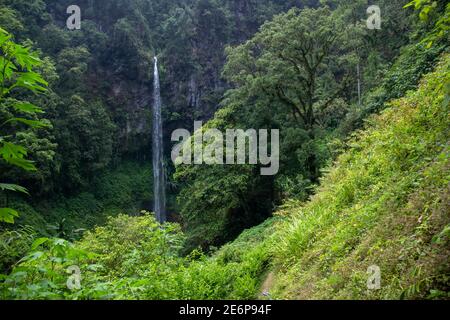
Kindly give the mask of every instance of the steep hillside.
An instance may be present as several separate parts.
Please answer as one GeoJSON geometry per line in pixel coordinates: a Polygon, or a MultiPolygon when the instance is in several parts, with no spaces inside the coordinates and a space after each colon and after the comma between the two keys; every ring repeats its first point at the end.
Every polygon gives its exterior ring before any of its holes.
{"type": "Polygon", "coordinates": [[[370,120],[368,129],[357,134],[349,145],[350,149],[345,152],[321,182],[322,186],[310,202],[305,204],[290,204],[281,212],[290,215],[281,225],[273,249],[276,278],[272,293],[279,298],[383,298],[425,298],[448,297],[450,268],[449,148],[450,57],[447,53],[443,58],[436,71],[426,76],[417,91],[408,93],[406,97],[392,102],[386,111],[370,120]],[[367,290],[367,268],[374,265],[381,269],[381,290],[367,290]]]}
{"type": "Polygon", "coordinates": [[[321,181],[315,196],[308,202],[289,201],[277,212],[278,220],[273,220],[258,228],[245,234],[254,235],[249,240],[246,235],[220,250],[212,261],[226,261],[224,265],[237,264],[233,269],[241,272],[233,282],[238,283],[246,280],[252,297],[280,299],[387,299],[448,298],[450,286],[450,263],[449,149],[450,55],[443,56],[436,71],[424,77],[418,90],[409,92],[405,97],[391,102],[385,111],[369,120],[366,129],[355,134],[345,151],[321,181]],[[380,289],[369,290],[367,284],[374,267],[380,269],[380,289]]]}
{"type": "MultiPolygon", "coordinates": [[[[258,297],[264,299],[387,299],[449,298],[450,264],[449,147],[450,55],[443,56],[436,71],[424,77],[418,90],[409,92],[405,97],[391,102],[384,112],[368,120],[366,129],[355,134],[343,154],[323,178],[315,196],[309,202],[289,201],[276,213],[277,218],[245,233],[233,243],[225,246],[208,262],[207,266],[218,264],[226,271],[231,265],[234,271],[233,288],[238,287],[244,283],[247,290],[240,298],[258,297]],[[367,282],[378,267],[380,271],[380,289],[369,290],[367,282]]],[[[235,288],[222,298],[236,298],[235,288]]],[[[213,289],[219,284],[209,283],[213,289]]]]}

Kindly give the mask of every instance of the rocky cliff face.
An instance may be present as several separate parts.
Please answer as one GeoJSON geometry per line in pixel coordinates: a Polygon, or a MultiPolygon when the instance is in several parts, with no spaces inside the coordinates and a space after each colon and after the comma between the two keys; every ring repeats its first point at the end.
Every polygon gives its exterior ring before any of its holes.
{"type": "MultiPolygon", "coordinates": [[[[175,10],[179,19],[172,25],[166,25],[165,31],[169,31],[166,40],[159,43],[163,55],[162,64],[165,64],[165,72],[162,77],[164,103],[170,116],[166,120],[166,127],[170,128],[179,126],[190,128],[195,120],[208,120],[216,111],[224,93],[229,87],[221,76],[221,72],[225,61],[224,49],[228,45],[235,45],[243,42],[250,38],[264,22],[268,20],[275,14],[296,6],[301,7],[309,1],[287,1],[267,0],[259,1],[237,0],[216,1],[201,0],[191,1],[190,7],[179,7],[175,10]],[[171,35],[184,34],[177,42],[171,35]],[[171,118],[170,114],[177,114],[171,118]]],[[[318,1],[310,1],[309,5],[314,5],[318,1]]]]}
{"type": "MultiPolygon", "coordinates": [[[[155,53],[160,57],[161,69],[161,84],[165,121],[166,137],[170,137],[170,130],[181,127],[190,128],[193,124],[193,120],[208,120],[217,109],[221,98],[228,86],[221,76],[221,71],[225,61],[224,49],[226,45],[233,45],[243,42],[256,32],[259,26],[275,14],[294,6],[302,6],[305,1],[289,1],[267,0],[258,1],[238,0],[217,1],[213,0],[179,0],[175,1],[159,0],[101,0],[97,1],[81,0],[77,2],[82,11],[82,30],[70,32],[71,45],[84,44],[92,55],[86,75],[93,75],[97,82],[91,85],[97,89],[96,94],[104,97],[104,101],[117,127],[117,144],[115,149],[118,154],[139,154],[142,148],[148,150],[150,143],[151,88],[152,58],[155,53]]],[[[48,0],[46,9],[51,17],[46,23],[55,25],[65,33],[66,7],[72,3],[66,0],[55,2],[48,0]]],[[[92,92],[84,92],[88,97],[92,92]]],[[[50,48],[43,48],[50,52],[50,48]]],[[[52,54],[57,57],[58,52],[52,54]]]]}

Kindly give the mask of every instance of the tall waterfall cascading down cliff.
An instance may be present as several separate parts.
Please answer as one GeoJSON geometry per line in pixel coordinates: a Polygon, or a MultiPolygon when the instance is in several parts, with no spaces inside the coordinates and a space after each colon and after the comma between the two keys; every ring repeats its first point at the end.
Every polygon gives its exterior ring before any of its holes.
{"type": "Polygon", "coordinates": [[[158,67],[158,61],[157,57],[154,57],[154,90],[153,95],[154,99],[153,104],[153,139],[152,146],[153,161],[154,193],[154,210],[157,220],[161,223],[166,222],[166,210],[165,175],[163,153],[163,132],[162,128],[161,103],[160,87],[158,67]]]}

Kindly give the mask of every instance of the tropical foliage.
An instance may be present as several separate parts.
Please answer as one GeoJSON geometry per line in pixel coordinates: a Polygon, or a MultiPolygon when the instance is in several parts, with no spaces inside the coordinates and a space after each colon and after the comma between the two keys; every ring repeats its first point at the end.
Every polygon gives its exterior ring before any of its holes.
{"type": "Polygon", "coordinates": [[[382,28],[367,28],[367,0],[330,0],[253,1],[241,0],[119,0],[79,1],[83,17],[80,31],[65,29],[66,9],[72,1],[0,0],[0,299],[448,299],[450,282],[449,151],[450,105],[449,4],[442,0],[380,0],[382,28]],[[197,133],[213,129],[280,129],[279,172],[274,176],[261,175],[262,164],[218,165],[177,165],[170,163],[171,131],[180,128],[192,129],[193,120],[204,121],[197,133]],[[154,54],[159,57],[163,108],[169,222],[159,223],[150,211],[153,203],[151,157],[151,89],[154,54]],[[379,269],[382,283],[376,291],[368,288],[370,270],[379,269]]]}

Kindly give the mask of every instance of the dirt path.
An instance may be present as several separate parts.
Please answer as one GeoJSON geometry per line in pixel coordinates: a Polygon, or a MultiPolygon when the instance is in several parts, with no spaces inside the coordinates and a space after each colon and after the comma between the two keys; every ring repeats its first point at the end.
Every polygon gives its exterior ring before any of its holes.
{"type": "Polygon", "coordinates": [[[262,299],[271,299],[271,288],[273,287],[274,281],[274,273],[272,272],[270,272],[267,276],[261,288],[261,293],[260,295],[262,299]]]}

